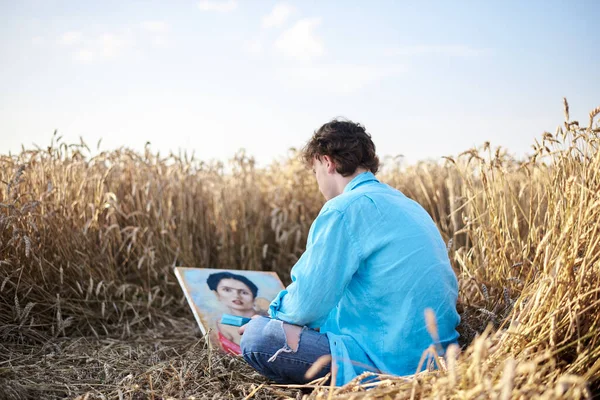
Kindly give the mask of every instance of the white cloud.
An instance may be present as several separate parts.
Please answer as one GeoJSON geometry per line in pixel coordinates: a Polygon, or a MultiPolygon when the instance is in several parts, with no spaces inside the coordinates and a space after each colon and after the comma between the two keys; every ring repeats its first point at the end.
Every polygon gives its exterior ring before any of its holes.
{"type": "Polygon", "coordinates": [[[86,41],[84,46],[76,50],[73,54],[73,60],[77,62],[88,63],[101,59],[111,59],[123,54],[133,46],[134,42],[130,35],[120,34],[106,33],[92,40],[86,41]]]}
{"type": "Polygon", "coordinates": [[[162,34],[166,33],[169,29],[169,28],[168,24],[162,21],[145,21],[141,23],[141,27],[145,30],[149,32],[158,34],[162,34]]]}
{"type": "Polygon", "coordinates": [[[198,8],[202,11],[230,12],[236,9],[238,4],[236,0],[201,0],[198,4],[198,8]]]}
{"type": "Polygon", "coordinates": [[[60,44],[69,46],[81,44],[83,41],[83,36],[81,32],[73,31],[69,31],[71,32],[66,32],[61,35],[59,39],[60,44]]]}
{"type": "Polygon", "coordinates": [[[323,54],[324,52],[324,47],[322,39],[315,34],[314,30],[321,22],[321,18],[306,18],[299,21],[292,27],[284,32],[275,43],[275,47],[289,58],[301,61],[309,61],[323,54]]]}
{"type": "Polygon", "coordinates": [[[166,47],[169,43],[168,36],[168,32],[170,28],[168,24],[163,21],[154,20],[152,21],[145,21],[140,24],[141,28],[150,36],[150,40],[152,44],[156,47],[166,47]]]}
{"type": "Polygon", "coordinates": [[[158,20],[148,20],[134,25],[130,25],[116,31],[111,31],[98,35],[93,35],[86,32],[82,32],[72,31],[63,33],[59,38],[58,42],[62,45],[70,48],[72,59],[77,62],[87,63],[116,58],[137,51],[143,51],[143,45],[148,44],[154,47],[160,48],[164,48],[170,44],[169,31],[170,27],[166,22],[158,20]]]}
{"type": "Polygon", "coordinates": [[[33,45],[41,45],[45,43],[46,41],[44,37],[40,36],[34,36],[31,41],[33,45]]]}
{"type": "Polygon", "coordinates": [[[92,62],[96,58],[96,54],[92,50],[88,49],[83,49],[75,52],[73,56],[73,59],[78,62],[83,63],[88,63],[92,62]]]}
{"type": "Polygon", "coordinates": [[[278,71],[277,76],[281,83],[285,86],[292,89],[313,91],[316,90],[337,94],[348,94],[356,92],[369,86],[387,77],[398,75],[406,69],[401,66],[392,66],[384,67],[368,65],[361,65],[343,64],[341,65],[330,65],[295,67],[282,69],[278,71]]]}
{"type": "Polygon", "coordinates": [[[489,51],[485,49],[478,49],[463,45],[417,45],[415,46],[407,46],[391,49],[387,51],[388,55],[412,56],[423,55],[441,55],[457,57],[465,57],[481,55],[489,51]]]}
{"type": "Polygon", "coordinates": [[[287,20],[296,10],[294,7],[284,3],[279,4],[275,5],[271,12],[262,18],[262,25],[264,28],[277,27],[282,26],[287,20]]]}
{"type": "Polygon", "coordinates": [[[128,48],[132,45],[132,40],[122,35],[112,34],[104,34],[97,40],[99,49],[102,55],[106,58],[111,58],[116,56],[124,52],[128,48]]]}
{"type": "Polygon", "coordinates": [[[165,47],[169,45],[169,41],[166,37],[162,36],[156,36],[152,41],[153,45],[157,47],[165,47]]]}
{"type": "Polygon", "coordinates": [[[249,41],[245,43],[245,51],[251,54],[261,54],[263,51],[263,44],[261,40],[259,39],[255,39],[249,41]]]}

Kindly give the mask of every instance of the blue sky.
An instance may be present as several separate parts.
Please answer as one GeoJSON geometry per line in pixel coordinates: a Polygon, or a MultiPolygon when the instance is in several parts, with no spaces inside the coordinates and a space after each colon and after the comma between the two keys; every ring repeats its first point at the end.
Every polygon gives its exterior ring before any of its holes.
{"type": "Polygon", "coordinates": [[[372,135],[381,156],[403,154],[409,162],[455,154],[488,140],[519,156],[528,152],[533,141],[545,130],[553,132],[562,120],[562,96],[569,98],[573,117],[587,122],[587,112],[600,104],[600,29],[597,23],[600,7],[599,1],[414,1],[244,1],[240,0],[154,1],[104,1],[0,0],[0,150],[4,154],[37,144],[47,146],[55,128],[70,143],[81,137],[92,147],[102,138],[102,150],[125,146],[141,150],[149,140],[153,150],[193,152],[202,159],[227,159],[242,147],[262,164],[286,155],[288,147],[301,147],[318,126],[339,115],[363,123],[372,135]]]}

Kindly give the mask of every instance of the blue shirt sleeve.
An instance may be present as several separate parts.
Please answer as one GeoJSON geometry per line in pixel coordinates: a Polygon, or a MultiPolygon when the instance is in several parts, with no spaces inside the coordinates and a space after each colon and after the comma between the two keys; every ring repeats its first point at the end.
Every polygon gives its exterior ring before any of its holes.
{"type": "Polygon", "coordinates": [[[359,266],[361,257],[359,248],[347,227],[344,214],[337,210],[330,209],[322,211],[312,224],[307,241],[306,250],[292,269],[291,273],[292,283],[284,290],[280,292],[270,305],[269,313],[272,318],[279,319],[292,324],[314,328],[319,327],[324,323],[331,310],[338,304],[348,284],[359,266]]]}

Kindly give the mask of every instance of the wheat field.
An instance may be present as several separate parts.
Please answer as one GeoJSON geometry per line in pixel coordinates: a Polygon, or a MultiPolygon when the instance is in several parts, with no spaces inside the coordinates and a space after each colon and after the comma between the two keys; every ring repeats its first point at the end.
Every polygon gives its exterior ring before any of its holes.
{"type": "MultiPolygon", "coordinates": [[[[19,153],[0,156],[0,399],[76,398],[81,399],[147,399],[294,398],[324,399],[493,398],[590,398],[600,392],[600,124],[596,121],[600,107],[590,111],[589,121],[572,121],[564,99],[565,121],[554,133],[544,132],[533,145],[532,156],[520,161],[488,143],[453,157],[406,166],[396,159],[388,159],[378,177],[423,205],[440,229],[460,283],[461,344],[448,350],[448,359],[436,359],[438,368],[409,377],[382,376],[368,384],[356,382],[334,389],[317,382],[306,387],[276,386],[264,380],[237,358],[216,353],[201,336],[174,275],[174,265],[276,271],[285,283],[289,283],[289,269],[303,252],[308,230],[323,203],[314,178],[291,150],[287,158],[261,169],[241,150],[229,163],[204,162],[188,155],[161,155],[148,148],[142,153],[126,149],[92,152],[86,143],[66,144],[56,134],[48,148],[24,149],[19,153]]],[[[430,318],[428,329],[435,335],[435,320],[430,318]]]]}

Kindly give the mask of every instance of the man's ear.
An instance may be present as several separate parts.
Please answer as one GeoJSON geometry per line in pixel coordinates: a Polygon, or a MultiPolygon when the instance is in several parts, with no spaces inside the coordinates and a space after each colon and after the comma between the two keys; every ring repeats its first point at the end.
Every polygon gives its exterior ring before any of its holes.
{"type": "Polygon", "coordinates": [[[330,174],[332,174],[336,172],[336,167],[335,163],[332,159],[332,158],[326,155],[322,157],[324,158],[323,159],[322,162],[326,165],[327,171],[330,174]]]}

